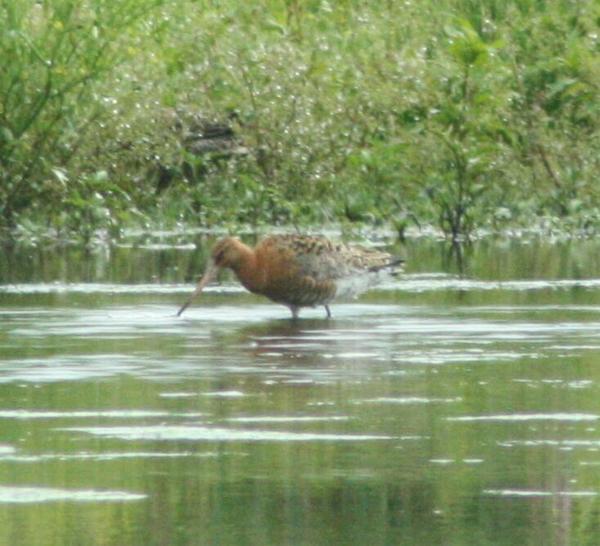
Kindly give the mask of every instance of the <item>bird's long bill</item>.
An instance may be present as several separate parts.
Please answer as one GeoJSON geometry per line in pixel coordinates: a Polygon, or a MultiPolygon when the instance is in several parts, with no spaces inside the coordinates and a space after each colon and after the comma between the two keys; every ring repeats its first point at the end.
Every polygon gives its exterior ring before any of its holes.
{"type": "Polygon", "coordinates": [[[198,283],[194,291],[188,299],[178,311],[177,316],[179,316],[183,313],[196,297],[200,294],[207,284],[211,282],[215,278],[218,271],[218,267],[211,261],[208,266],[203,276],[198,283]]]}

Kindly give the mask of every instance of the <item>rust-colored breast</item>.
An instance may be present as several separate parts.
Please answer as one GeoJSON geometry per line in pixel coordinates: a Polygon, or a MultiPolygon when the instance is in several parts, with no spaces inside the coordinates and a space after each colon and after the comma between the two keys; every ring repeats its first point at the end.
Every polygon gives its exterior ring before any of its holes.
{"type": "Polygon", "coordinates": [[[262,241],[256,248],[257,265],[264,273],[264,281],[260,292],[274,301],[297,306],[310,306],[328,303],[335,295],[336,289],[335,278],[331,275],[325,275],[320,272],[319,263],[325,250],[313,238],[298,236],[273,236],[262,241]]]}

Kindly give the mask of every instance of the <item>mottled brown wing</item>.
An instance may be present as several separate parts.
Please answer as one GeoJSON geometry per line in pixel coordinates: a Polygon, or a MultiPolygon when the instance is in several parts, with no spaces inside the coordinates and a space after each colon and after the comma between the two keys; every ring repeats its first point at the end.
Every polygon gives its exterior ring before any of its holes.
{"type": "Polygon", "coordinates": [[[323,275],[323,261],[318,257],[323,251],[321,241],[315,242],[313,238],[306,238],[298,236],[272,236],[263,240],[257,247],[257,251],[265,271],[265,281],[261,292],[272,300],[296,306],[308,306],[326,303],[335,295],[336,287],[332,279],[323,275]]]}
{"type": "Polygon", "coordinates": [[[284,235],[273,238],[276,245],[289,252],[295,263],[298,273],[313,278],[316,282],[334,280],[378,270],[393,262],[392,256],[386,252],[342,243],[335,243],[324,237],[318,236],[284,235]]]}

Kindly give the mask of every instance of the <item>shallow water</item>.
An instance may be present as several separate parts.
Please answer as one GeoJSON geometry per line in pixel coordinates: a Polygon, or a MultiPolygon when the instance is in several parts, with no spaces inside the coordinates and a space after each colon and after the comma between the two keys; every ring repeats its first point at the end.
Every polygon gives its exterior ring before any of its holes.
{"type": "Polygon", "coordinates": [[[174,316],[201,270],[206,246],[179,240],[147,242],[87,252],[77,248],[12,250],[0,265],[0,545],[168,545],[495,544],[595,544],[600,500],[600,245],[592,242],[549,244],[519,242],[480,242],[459,264],[437,243],[413,241],[406,247],[407,273],[355,301],[332,305],[333,320],[324,320],[324,309],[304,310],[300,321],[291,322],[288,310],[247,294],[226,276],[181,317],[174,316]]]}

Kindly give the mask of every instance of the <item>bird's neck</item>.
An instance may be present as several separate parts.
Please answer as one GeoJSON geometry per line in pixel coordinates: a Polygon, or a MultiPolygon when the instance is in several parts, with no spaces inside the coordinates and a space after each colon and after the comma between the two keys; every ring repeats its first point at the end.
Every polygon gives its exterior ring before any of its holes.
{"type": "Polygon", "coordinates": [[[256,253],[253,249],[242,243],[238,246],[239,257],[234,272],[241,283],[250,291],[259,294],[264,283],[263,272],[256,253]]]}

